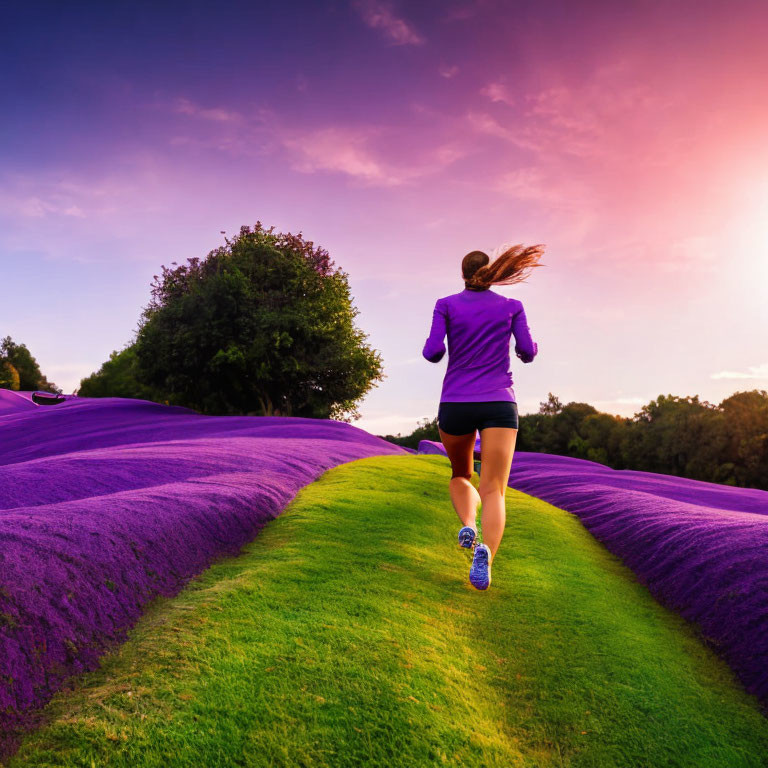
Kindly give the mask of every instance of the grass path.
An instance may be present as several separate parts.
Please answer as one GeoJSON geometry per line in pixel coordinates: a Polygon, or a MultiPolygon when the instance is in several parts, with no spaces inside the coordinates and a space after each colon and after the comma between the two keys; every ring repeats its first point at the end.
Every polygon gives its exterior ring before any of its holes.
{"type": "Polygon", "coordinates": [[[238,557],[215,564],[174,599],[157,601],[118,651],[105,658],[102,668],[78,679],[75,689],[57,695],[48,708],[49,724],[28,737],[8,766],[163,766],[505,766],[759,768],[768,764],[768,721],[735,683],[729,669],[704,647],[680,618],[655,603],[643,586],[568,513],[510,488],[508,495],[508,523],[488,592],[477,592],[467,582],[470,555],[454,543],[459,524],[447,498],[448,463],[439,456],[390,456],[359,460],[330,470],[303,491],[238,557]]]}

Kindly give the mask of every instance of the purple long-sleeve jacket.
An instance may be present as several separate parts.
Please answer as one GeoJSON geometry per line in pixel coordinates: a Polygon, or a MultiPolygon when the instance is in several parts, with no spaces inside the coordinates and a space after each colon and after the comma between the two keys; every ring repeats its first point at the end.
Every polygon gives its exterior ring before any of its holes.
{"type": "Polygon", "coordinates": [[[510,364],[510,338],[514,335],[516,355],[525,363],[532,362],[538,351],[538,345],[532,340],[523,305],[519,300],[505,297],[491,290],[476,291],[466,290],[438,299],[434,308],[431,330],[421,354],[430,362],[439,362],[447,351],[443,341],[447,333],[448,343],[448,364],[442,387],[440,402],[457,402],[516,401],[510,364]]]}

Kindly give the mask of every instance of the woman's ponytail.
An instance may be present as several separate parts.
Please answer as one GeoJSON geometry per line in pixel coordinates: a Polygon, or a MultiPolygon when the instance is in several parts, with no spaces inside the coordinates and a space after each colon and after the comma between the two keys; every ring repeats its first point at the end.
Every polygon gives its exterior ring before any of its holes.
{"type": "Polygon", "coordinates": [[[488,289],[492,285],[511,285],[525,280],[532,269],[544,265],[537,263],[543,254],[544,246],[540,244],[529,246],[518,244],[506,249],[491,264],[489,256],[481,251],[473,251],[466,255],[462,262],[462,272],[467,289],[480,291],[488,289]]]}

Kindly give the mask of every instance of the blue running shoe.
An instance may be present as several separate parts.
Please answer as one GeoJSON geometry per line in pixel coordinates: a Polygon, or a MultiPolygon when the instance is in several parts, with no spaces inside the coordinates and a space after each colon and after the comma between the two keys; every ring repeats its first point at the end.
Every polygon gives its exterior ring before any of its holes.
{"type": "Polygon", "coordinates": [[[490,549],[486,544],[482,543],[476,546],[469,576],[470,583],[478,590],[484,590],[488,588],[491,582],[490,549]]]}
{"type": "Polygon", "coordinates": [[[468,548],[472,547],[476,539],[476,530],[469,526],[463,526],[458,533],[458,540],[461,547],[468,548]]]}

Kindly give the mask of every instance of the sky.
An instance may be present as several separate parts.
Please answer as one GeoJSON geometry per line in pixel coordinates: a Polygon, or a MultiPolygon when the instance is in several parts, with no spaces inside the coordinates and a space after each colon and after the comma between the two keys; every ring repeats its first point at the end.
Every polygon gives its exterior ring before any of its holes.
{"type": "Polygon", "coordinates": [[[308,2],[116,2],[4,4],[0,21],[0,332],[26,344],[47,376],[69,393],[114,351],[129,343],[159,267],[205,255],[248,223],[304,234],[348,273],[359,326],[382,357],[386,377],[360,402],[358,426],[376,434],[409,433],[422,418],[435,418],[447,360],[431,365],[420,356],[437,298],[462,290],[460,259],[472,249],[496,255],[506,245],[543,243],[546,254],[526,282],[493,290],[522,300],[540,355],[527,366],[511,355],[519,413],[534,413],[550,391],[564,401],[588,402],[602,411],[629,416],[660,394],[693,395],[715,404],[734,392],[768,386],[768,5],[754,1],[667,0],[502,2],[495,0],[336,0],[308,2]]]}

